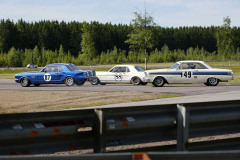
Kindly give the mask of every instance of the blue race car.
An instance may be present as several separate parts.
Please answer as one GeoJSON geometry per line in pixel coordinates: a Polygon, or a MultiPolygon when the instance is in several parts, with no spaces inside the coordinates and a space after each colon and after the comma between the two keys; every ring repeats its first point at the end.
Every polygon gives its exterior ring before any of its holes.
{"type": "Polygon", "coordinates": [[[73,86],[74,84],[79,85],[79,86],[84,84],[86,80],[90,80],[96,76],[94,75],[96,75],[94,70],[86,71],[88,70],[80,70],[76,65],[69,63],[60,63],[58,64],[50,64],[44,67],[41,71],[37,72],[29,72],[19,73],[15,75],[15,80],[16,82],[21,84],[23,87],[27,87],[34,83],[35,86],[39,86],[41,84],[64,84],[67,86],[73,86]]]}

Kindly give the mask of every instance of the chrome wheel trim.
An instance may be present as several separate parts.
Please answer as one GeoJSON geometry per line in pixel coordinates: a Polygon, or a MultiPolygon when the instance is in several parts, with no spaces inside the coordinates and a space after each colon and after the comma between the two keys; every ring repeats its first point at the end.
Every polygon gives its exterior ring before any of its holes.
{"type": "Polygon", "coordinates": [[[21,81],[21,85],[24,87],[30,86],[29,85],[29,80],[27,78],[23,78],[21,81]]]}
{"type": "Polygon", "coordinates": [[[74,83],[74,81],[72,77],[68,77],[67,76],[66,83],[68,86],[72,86],[74,83]]]}
{"type": "Polygon", "coordinates": [[[209,78],[209,83],[212,85],[216,85],[218,82],[219,81],[215,78],[209,78]]]}
{"type": "Polygon", "coordinates": [[[134,82],[132,83],[136,85],[140,84],[140,79],[138,77],[134,77],[136,78],[133,78],[132,82],[134,82]]]}
{"type": "Polygon", "coordinates": [[[156,84],[161,85],[163,84],[164,80],[162,78],[158,78],[155,80],[156,84]]]}

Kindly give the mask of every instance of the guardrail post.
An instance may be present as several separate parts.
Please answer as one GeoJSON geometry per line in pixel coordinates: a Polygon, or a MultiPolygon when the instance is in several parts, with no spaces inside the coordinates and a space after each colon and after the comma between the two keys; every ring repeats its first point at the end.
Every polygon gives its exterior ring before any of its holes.
{"type": "Polygon", "coordinates": [[[185,107],[182,105],[177,104],[178,113],[177,120],[177,151],[184,151],[186,150],[186,146],[188,142],[189,132],[189,110],[185,107]]]}
{"type": "Polygon", "coordinates": [[[104,115],[102,110],[100,109],[95,109],[94,112],[95,112],[94,121],[94,153],[101,153],[105,152],[106,148],[105,146],[106,132],[106,125],[104,115]]]}

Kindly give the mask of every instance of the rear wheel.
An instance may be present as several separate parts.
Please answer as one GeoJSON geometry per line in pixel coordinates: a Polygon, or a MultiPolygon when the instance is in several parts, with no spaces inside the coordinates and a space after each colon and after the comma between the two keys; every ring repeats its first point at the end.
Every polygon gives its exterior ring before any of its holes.
{"type": "Polygon", "coordinates": [[[133,85],[140,85],[141,83],[141,81],[139,77],[133,77],[131,82],[132,82],[133,85]]]}
{"type": "Polygon", "coordinates": [[[207,83],[204,83],[205,85],[210,86],[217,86],[219,82],[220,81],[216,78],[211,77],[213,78],[208,78],[207,83]]]}
{"type": "Polygon", "coordinates": [[[76,85],[81,86],[86,82],[84,81],[85,82],[77,83],[76,84],[76,85]]]}
{"type": "Polygon", "coordinates": [[[22,78],[21,82],[20,82],[23,88],[24,87],[29,87],[31,83],[30,82],[28,78],[24,77],[25,78],[22,78]]]}
{"type": "Polygon", "coordinates": [[[153,82],[152,84],[156,87],[162,87],[165,83],[165,79],[162,77],[156,77],[153,82]]]}
{"type": "Polygon", "coordinates": [[[67,77],[65,80],[65,85],[68,86],[73,86],[75,83],[73,78],[71,77],[67,77]]]}

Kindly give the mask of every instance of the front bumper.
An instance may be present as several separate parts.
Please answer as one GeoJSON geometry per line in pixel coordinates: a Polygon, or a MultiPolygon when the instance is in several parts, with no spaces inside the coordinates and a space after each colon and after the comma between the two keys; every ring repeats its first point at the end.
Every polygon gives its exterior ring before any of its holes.
{"type": "Polygon", "coordinates": [[[144,82],[148,82],[149,84],[150,80],[148,77],[143,77],[143,80],[144,82]]]}
{"type": "Polygon", "coordinates": [[[95,76],[90,76],[86,78],[88,79],[86,80],[91,81],[95,78],[98,78],[95,76]]]}

